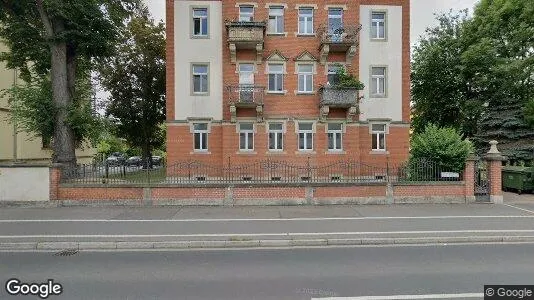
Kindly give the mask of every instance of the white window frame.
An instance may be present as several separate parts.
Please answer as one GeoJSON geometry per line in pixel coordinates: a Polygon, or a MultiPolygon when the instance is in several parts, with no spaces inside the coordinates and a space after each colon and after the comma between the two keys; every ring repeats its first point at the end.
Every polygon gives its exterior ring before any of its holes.
{"type": "Polygon", "coordinates": [[[191,66],[191,70],[192,76],[191,74],[192,86],[192,94],[195,95],[205,95],[209,94],[210,87],[209,76],[210,67],[209,64],[205,63],[192,63],[191,66]],[[197,66],[202,66],[206,67],[206,73],[195,72],[195,67],[197,66]],[[199,76],[199,83],[200,91],[195,91],[195,87],[194,83],[195,79],[195,76],[199,76]],[[202,91],[202,87],[203,77],[205,77],[205,81],[207,81],[206,87],[206,91],[202,91]]]}
{"type": "Polygon", "coordinates": [[[267,77],[268,92],[271,93],[284,93],[284,70],[285,68],[284,63],[268,63],[267,66],[267,77]],[[272,88],[270,84],[271,80],[270,81],[271,75],[273,75],[275,79],[274,84],[275,82],[275,86],[274,89],[270,89],[272,88]],[[270,67],[274,65],[279,66],[282,68],[280,71],[273,71],[270,67]],[[282,80],[281,87],[277,86],[278,82],[277,77],[281,76],[282,80]]]}
{"type": "Polygon", "coordinates": [[[371,125],[370,123],[371,131],[371,147],[372,151],[386,151],[387,146],[386,145],[387,124],[383,123],[372,123],[371,125]],[[380,137],[383,137],[383,149],[380,148],[380,137]],[[383,130],[377,130],[373,128],[375,126],[383,126],[383,130]],[[376,142],[376,147],[373,146],[373,142],[376,142]]]}
{"type": "Polygon", "coordinates": [[[284,123],[282,122],[272,122],[268,123],[268,150],[271,151],[283,151],[284,147],[283,148],[284,140],[284,123]],[[271,129],[271,125],[275,125],[273,124],[281,125],[281,129],[271,129]],[[271,148],[271,134],[273,134],[274,142],[274,148],[275,149],[271,148]],[[282,138],[281,139],[280,145],[278,137],[282,138]]]}
{"type": "Polygon", "coordinates": [[[239,150],[242,151],[254,151],[254,137],[255,127],[253,122],[241,122],[243,123],[238,123],[239,141],[239,150]],[[242,129],[241,126],[243,124],[250,124],[252,125],[252,129],[242,129]],[[245,143],[245,148],[241,147],[242,143],[241,142],[242,137],[241,134],[244,133],[245,143]],[[249,148],[249,142],[251,138],[252,140],[252,146],[253,147],[249,148]]]}
{"type": "Polygon", "coordinates": [[[297,141],[297,146],[299,151],[313,151],[314,147],[314,131],[315,124],[312,122],[301,121],[303,122],[298,122],[297,141]],[[301,124],[309,124],[313,125],[311,130],[307,129],[301,129],[301,124]],[[303,138],[304,144],[303,142],[303,147],[301,147],[300,142],[300,137],[302,133],[303,134],[303,138]]]}
{"type": "Polygon", "coordinates": [[[327,126],[327,141],[328,151],[343,151],[343,123],[328,123],[327,126]],[[340,125],[340,129],[330,129],[330,125],[340,125]],[[332,142],[333,148],[330,147],[330,140],[332,137],[333,143],[332,142]],[[339,149],[337,146],[337,141],[339,138],[339,149]]]}
{"type": "Polygon", "coordinates": [[[298,34],[303,35],[313,35],[314,33],[314,8],[312,7],[299,7],[298,16],[298,34]],[[304,18],[305,29],[301,28],[300,22],[300,18],[304,18]],[[309,14],[303,14],[302,10],[311,10],[311,15],[309,14]],[[311,18],[311,32],[308,32],[310,28],[309,29],[307,24],[310,20],[311,18]]]}
{"type": "Polygon", "coordinates": [[[297,66],[298,77],[297,80],[297,89],[298,93],[313,93],[314,89],[314,64],[312,63],[298,63],[297,66]],[[302,66],[311,66],[311,71],[307,72],[302,72],[301,69],[302,66]],[[311,90],[307,90],[306,88],[308,81],[311,81],[311,90]],[[304,79],[303,83],[304,81],[303,88],[300,84],[300,79],[302,75],[304,79]]]}
{"type": "Polygon", "coordinates": [[[240,5],[239,8],[239,21],[242,22],[253,22],[254,18],[255,8],[253,5],[240,5]],[[245,12],[247,13],[242,13],[241,10],[243,8],[252,8],[252,12],[251,13],[245,12]]]}
{"type": "Polygon", "coordinates": [[[376,97],[377,98],[382,97],[382,98],[387,96],[387,89],[388,91],[387,85],[388,81],[387,80],[387,76],[388,70],[387,66],[371,66],[370,71],[370,93],[372,97],[376,97]],[[373,69],[383,69],[384,71],[383,75],[374,75],[373,73],[373,69]],[[380,81],[383,81],[384,90],[381,94],[380,89],[380,81]],[[375,89],[374,91],[373,89],[373,85],[376,84],[375,89]]]}
{"type": "Polygon", "coordinates": [[[199,152],[207,152],[209,146],[208,142],[209,142],[208,136],[209,132],[209,125],[208,123],[198,122],[199,123],[194,123],[192,124],[193,128],[193,147],[194,151],[199,152]],[[199,124],[204,124],[206,125],[206,129],[197,129],[196,130],[195,125],[201,125],[199,124]],[[199,144],[200,148],[196,148],[196,139],[198,135],[199,140],[199,144]],[[206,145],[205,149],[201,147],[205,138],[205,145],[206,145]]]}
{"type": "Polygon", "coordinates": [[[192,15],[193,13],[193,23],[192,36],[195,37],[208,37],[209,35],[209,12],[207,7],[193,7],[192,10],[193,10],[192,15]],[[200,34],[195,34],[195,22],[197,18],[200,22],[200,34]],[[195,12],[201,10],[205,10],[207,15],[203,16],[195,16],[195,12]],[[204,21],[206,24],[206,33],[202,33],[202,29],[203,27],[202,25],[204,21]]]}
{"type": "Polygon", "coordinates": [[[386,33],[387,31],[386,23],[387,13],[384,11],[372,11],[371,14],[371,31],[370,33],[371,39],[376,40],[385,40],[387,35],[386,33]],[[376,19],[372,16],[376,14],[380,14],[383,15],[383,19],[376,19]],[[384,28],[384,31],[383,36],[380,36],[380,24],[382,24],[384,28]],[[376,36],[373,36],[373,29],[376,28],[376,36]]]}
{"type": "Polygon", "coordinates": [[[268,32],[266,33],[273,34],[283,34],[284,32],[285,25],[284,14],[285,7],[283,6],[271,6],[267,9],[269,9],[268,24],[268,32]],[[270,27],[270,23],[271,17],[273,17],[275,21],[275,26],[274,30],[271,29],[274,29],[270,27]],[[281,28],[277,28],[279,24],[278,21],[281,17],[282,22],[281,24],[281,28]],[[280,10],[281,10],[281,13],[274,13],[273,9],[280,10]]]}

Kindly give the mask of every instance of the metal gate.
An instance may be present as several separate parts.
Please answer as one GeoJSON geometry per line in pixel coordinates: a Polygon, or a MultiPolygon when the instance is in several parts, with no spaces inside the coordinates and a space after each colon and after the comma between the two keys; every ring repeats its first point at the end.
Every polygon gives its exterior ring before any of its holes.
{"type": "Polygon", "coordinates": [[[480,160],[475,163],[474,178],[474,193],[476,201],[483,202],[490,202],[490,197],[489,193],[490,189],[490,182],[488,176],[488,165],[487,161],[480,160]]]}

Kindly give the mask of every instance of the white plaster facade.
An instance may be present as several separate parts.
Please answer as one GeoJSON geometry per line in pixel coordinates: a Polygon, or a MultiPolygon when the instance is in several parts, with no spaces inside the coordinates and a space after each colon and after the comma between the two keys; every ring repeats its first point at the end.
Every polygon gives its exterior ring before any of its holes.
{"type": "Polygon", "coordinates": [[[360,121],[366,121],[370,119],[391,119],[391,121],[402,121],[402,28],[402,6],[380,5],[362,5],[360,8],[360,21],[362,25],[362,29],[360,33],[360,39],[359,52],[360,50],[359,72],[360,80],[365,84],[365,88],[360,95],[363,96],[360,105],[360,121]],[[386,67],[387,72],[386,81],[386,96],[381,98],[373,98],[370,93],[370,70],[372,66],[386,67]],[[382,12],[386,12],[386,40],[371,40],[371,15],[373,11],[382,12]]]}
{"type": "Polygon", "coordinates": [[[49,169],[47,165],[46,167],[0,167],[0,202],[5,201],[49,201],[49,169]]]}
{"type": "Polygon", "coordinates": [[[223,24],[222,17],[222,1],[175,1],[174,13],[175,41],[175,120],[184,120],[191,118],[210,118],[214,120],[222,120],[222,105],[223,89],[222,58],[223,54],[222,29],[223,24]],[[191,67],[193,63],[209,64],[209,81],[208,95],[194,95],[192,91],[192,74],[191,67]],[[192,38],[192,11],[193,7],[208,7],[208,38],[192,38]]]}

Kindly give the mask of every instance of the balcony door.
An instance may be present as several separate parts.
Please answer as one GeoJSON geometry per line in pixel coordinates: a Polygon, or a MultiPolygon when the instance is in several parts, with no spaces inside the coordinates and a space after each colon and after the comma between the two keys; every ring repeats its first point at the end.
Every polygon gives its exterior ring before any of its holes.
{"type": "Polygon", "coordinates": [[[254,102],[254,64],[250,63],[240,63],[239,66],[239,90],[240,102],[254,102]]]}

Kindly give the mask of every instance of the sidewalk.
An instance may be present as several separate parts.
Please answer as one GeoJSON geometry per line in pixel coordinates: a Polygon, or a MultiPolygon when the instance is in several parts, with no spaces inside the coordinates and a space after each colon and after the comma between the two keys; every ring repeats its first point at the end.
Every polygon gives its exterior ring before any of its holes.
{"type": "Polygon", "coordinates": [[[68,249],[83,250],[106,249],[173,249],[196,248],[322,246],[335,245],[418,244],[453,243],[473,243],[534,242],[534,202],[523,201],[504,205],[471,204],[443,205],[422,204],[416,205],[324,206],[244,207],[149,207],[145,208],[121,207],[0,208],[0,248],[8,251],[25,250],[63,250],[68,249]]]}

